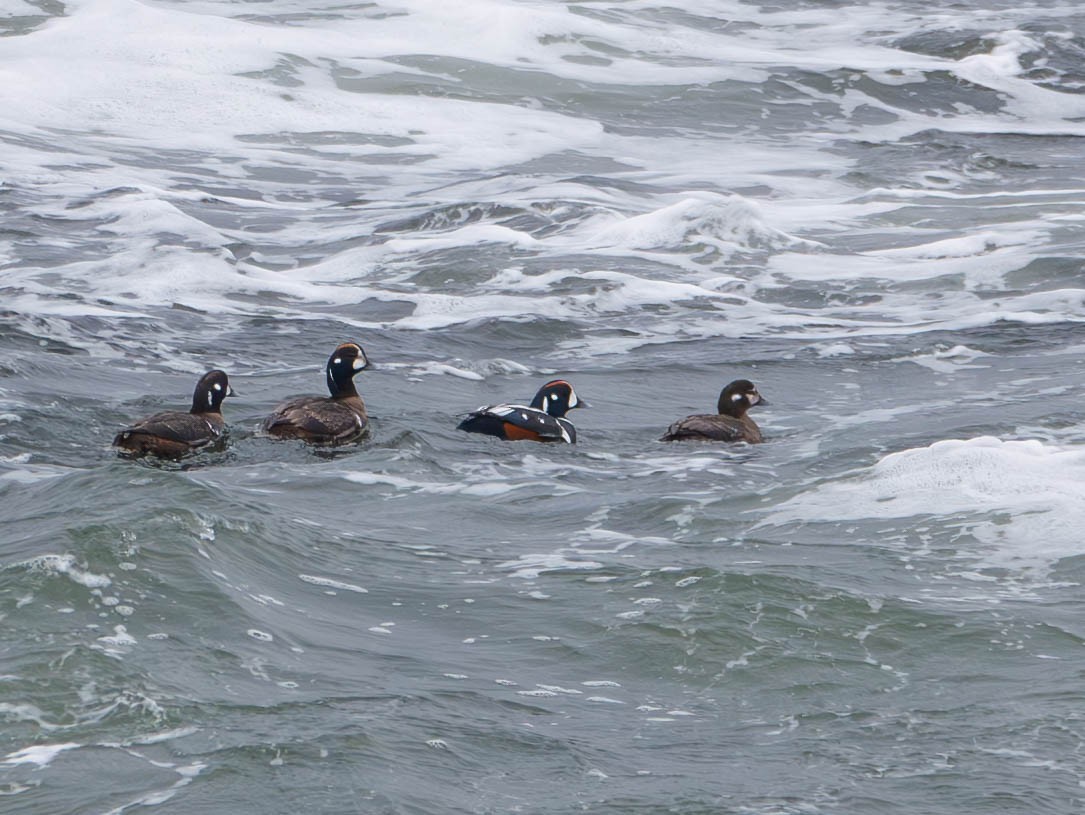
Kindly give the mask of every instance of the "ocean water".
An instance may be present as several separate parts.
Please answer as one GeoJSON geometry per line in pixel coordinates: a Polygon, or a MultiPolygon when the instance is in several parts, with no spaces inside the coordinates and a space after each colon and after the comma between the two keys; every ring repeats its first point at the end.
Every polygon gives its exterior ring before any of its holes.
{"type": "Polygon", "coordinates": [[[0,809],[5,813],[640,813],[784,815],[1080,813],[1085,804],[1085,30],[1078,2],[727,0],[463,0],[459,2],[0,0],[0,809]],[[259,420],[286,395],[322,392],[328,352],[347,338],[362,343],[374,365],[357,379],[374,421],[370,440],[331,452],[260,437],[259,420]],[[223,367],[240,396],[225,403],[230,447],[177,463],[122,461],[108,446],[119,427],[154,410],[186,407],[199,374],[223,367]],[[507,443],[455,431],[458,416],[483,403],[526,400],[551,376],[567,377],[593,408],[575,411],[576,447],[507,443]],[[722,385],[749,377],[771,403],[753,411],[768,440],[757,447],[659,443],[671,420],[712,409],[722,385]]]}

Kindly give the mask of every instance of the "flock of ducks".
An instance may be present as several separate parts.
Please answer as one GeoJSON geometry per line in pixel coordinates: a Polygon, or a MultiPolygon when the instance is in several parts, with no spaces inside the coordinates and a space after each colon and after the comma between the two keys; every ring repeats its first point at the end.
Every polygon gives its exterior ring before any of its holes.
{"type": "MultiPolygon", "coordinates": [[[[301,440],[314,445],[336,445],[354,442],[367,434],[369,423],[365,405],[354,384],[354,376],[370,365],[363,349],[355,342],[340,343],[328,359],[325,372],[330,396],[301,396],[279,404],[261,425],[270,437],[301,440]]],[[[126,455],[176,458],[224,443],[226,427],[220,408],[224,399],[234,394],[225,371],[213,370],[203,375],[197,384],[189,412],[165,411],[147,417],[118,433],[112,444],[126,455]]],[[[567,381],[558,379],[543,384],[529,405],[503,404],[483,406],[467,414],[457,427],[461,430],[511,440],[576,443],[576,429],[566,416],[571,409],[588,407],[567,381]]],[[[767,404],[751,381],[742,379],[730,383],[721,391],[716,413],[691,415],[673,423],[661,437],[662,441],[692,440],[759,443],[763,440],[760,430],[746,412],[755,405],[767,404]]]]}

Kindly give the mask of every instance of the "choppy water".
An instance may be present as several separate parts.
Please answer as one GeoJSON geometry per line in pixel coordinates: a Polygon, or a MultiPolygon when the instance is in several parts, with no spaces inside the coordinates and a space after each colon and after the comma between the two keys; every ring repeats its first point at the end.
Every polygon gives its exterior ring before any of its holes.
{"type": "Polygon", "coordinates": [[[713,2],[485,0],[341,3],[5,0],[0,46],[0,809],[12,813],[237,812],[490,813],[1079,813],[1085,803],[1085,536],[1085,273],[1085,14],[1075,2],[713,2]],[[326,354],[342,339],[361,341],[375,365],[358,378],[375,423],[371,441],[330,454],[257,437],[259,419],[285,395],[322,391],[326,354]],[[231,448],[177,465],[122,462],[108,448],[115,430],[142,414],[187,404],[199,373],[224,367],[242,397],[226,402],[231,448]],[[484,402],[527,399],[553,372],[569,378],[594,409],[575,412],[577,447],[507,444],[455,432],[456,416],[484,402]],[[772,403],[755,414],[770,440],[757,448],[657,443],[670,420],[713,407],[721,385],[750,377],[772,403]]]}

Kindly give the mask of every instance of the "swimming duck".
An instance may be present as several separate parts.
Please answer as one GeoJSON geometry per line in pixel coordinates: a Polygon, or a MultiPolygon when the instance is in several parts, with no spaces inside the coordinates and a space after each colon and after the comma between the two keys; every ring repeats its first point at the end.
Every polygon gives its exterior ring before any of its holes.
{"type": "Polygon", "coordinates": [[[457,429],[475,433],[480,433],[508,440],[530,440],[544,442],[576,443],[576,430],[572,423],[564,417],[570,409],[590,406],[578,398],[572,386],[564,380],[552,380],[541,387],[529,406],[513,404],[500,404],[481,407],[467,415],[460,423],[457,429]]]}
{"type": "Polygon", "coordinates": [[[742,379],[731,382],[723,389],[720,395],[716,414],[704,414],[692,415],[673,423],[662,437],[660,441],[691,440],[760,443],[763,439],[760,429],[747,415],[747,411],[757,404],[769,404],[759,393],[753,383],[748,380],[742,379]]]}
{"type": "Polygon", "coordinates": [[[225,397],[234,395],[226,373],[220,370],[212,370],[202,376],[196,386],[190,412],[170,411],[160,412],[143,419],[119,433],[113,440],[113,445],[126,453],[139,456],[148,454],[164,458],[178,458],[206,447],[217,445],[225,441],[225,423],[221,413],[221,403],[225,397]]]}
{"type": "Polygon", "coordinates": [[[354,384],[353,377],[370,365],[364,351],[357,343],[348,342],[339,345],[328,359],[325,371],[330,397],[308,396],[298,397],[280,404],[264,422],[264,428],[270,435],[286,439],[299,439],[314,444],[341,444],[356,440],[368,432],[368,418],[365,405],[354,384]]]}

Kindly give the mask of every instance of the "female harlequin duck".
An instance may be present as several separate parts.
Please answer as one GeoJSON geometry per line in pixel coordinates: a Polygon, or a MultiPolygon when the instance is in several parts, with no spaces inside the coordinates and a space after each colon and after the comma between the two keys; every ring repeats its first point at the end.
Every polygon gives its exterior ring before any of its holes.
{"type": "Polygon", "coordinates": [[[343,444],[358,439],[368,432],[368,419],[365,404],[355,388],[353,377],[370,365],[366,356],[359,344],[348,342],[338,346],[327,361],[326,376],[330,397],[306,396],[295,398],[279,405],[264,422],[264,428],[270,435],[286,439],[299,439],[314,444],[343,444]]]}
{"type": "Polygon", "coordinates": [[[672,424],[661,438],[660,441],[691,440],[760,443],[763,439],[759,428],[746,414],[749,408],[759,404],[769,404],[761,396],[752,382],[743,379],[732,382],[721,391],[718,403],[718,414],[691,415],[672,424]]]}
{"type": "Polygon", "coordinates": [[[220,370],[212,370],[201,377],[194,391],[192,406],[189,412],[173,411],[160,412],[142,420],[118,434],[112,444],[128,454],[139,456],[148,454],[164,458],[178,458],[206,447],[213,447],[225,442],[225,423],[221,413],[221,403],[225,397],[234,395],[226,374],[220,370]]]}
{"type": "Polygon", "coordinates": [[[537,393],[529,406],[502,404],[481,407],[467,415],[457,428],[464,431],[485,434],[508,440],[530,440],[544,442],[576,443],[576,428],[564,417],[570,409],[590,406],[578,398],[570,383],[563,380],[555,380],[545,384],[537,393]]]}

